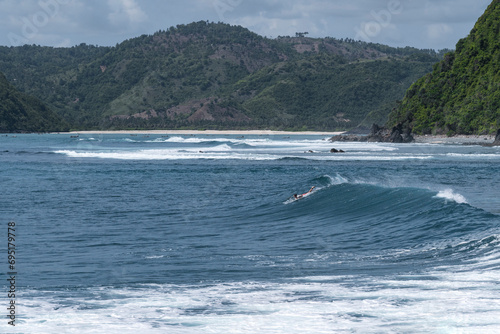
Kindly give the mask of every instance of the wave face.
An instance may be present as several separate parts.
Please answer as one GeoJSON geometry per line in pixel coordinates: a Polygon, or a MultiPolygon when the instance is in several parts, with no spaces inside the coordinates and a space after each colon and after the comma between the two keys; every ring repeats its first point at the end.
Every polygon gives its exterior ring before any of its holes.
{"type": "Polygon", "coordinates": [[[19,239],[19,293],[24,312],[19,324],[20,332],[127,333],[141,331],[151,333],[279,333],[334,332],[374,333],[389,332],[500,332],[500,306],[496,297],[500,275],[500,202],[496,190],[500,186],[497,171],[500,149],[453,145],[416,145],[331,143],[318,136],[190,136],[156,136],[96,135],[71,138],[67,135],[0,137],[0,179],[3,189],[1,221],[15,221],[19,239]],[[315,190],[301,200],[292,200],[293,193],[303,194],[313,186],[315,190]],[[346,154],[330,154],[331,147],[344,150],[346,154]]]}
{"type": "Polygon", "coordinates": [[[370,264],[368,271],[374,273],[374,266],[384,270],[392,266],[400,268],[406,265],[414,266],[416,262],[422,261],[421,266],[427,266],[429,257],[435,258],[432,267],[438,263],[457,262],[468,258],[488,247],[491,252],[498,243],[497,228],[500,221],[497,215],[469,205],[464,196],[447,189],[440,191],[419,188],[382,186],[364,181],[349,180],[338,174],[334,177],[326,175],[310,181],[320,185],[311,195],[298,201],[286,200],[282,208],[274,212],[266,212],[267,216],[279,221],[281,217],[286,217],[289,229],[294,231],[284,243],[302,240],[304,249],[309,249],[326,254],[331,259],[335,253],[351,268],[356,267],[362,272],[366,259],[370,264]]]}

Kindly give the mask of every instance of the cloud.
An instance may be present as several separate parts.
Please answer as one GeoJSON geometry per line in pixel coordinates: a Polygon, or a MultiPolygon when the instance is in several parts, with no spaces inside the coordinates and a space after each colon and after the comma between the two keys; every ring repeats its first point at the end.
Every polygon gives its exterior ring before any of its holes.
{"type": "Polygon", "coordinates": [[[108,16],[111,24],[115,25],[120,26],[132,23],[135,24],[143,22],[149,19],[147,15],[136,2],[135,0],[108,0],[108,4],[112,11],[108,16]]]}
{"type": "Polygon", "coordinates": [[[386,0],[238,0],[59,0],[0,0],[0,32],[0,45],[17,45],[7,38],[13,34],[20,36],[19,41],[44,45],[61,45],[82,43],[104,45],[114,45],[128,39],[166,29],[171,26],[203,20],[220,21],[245,27],[263,36],[295,35],[295,32],[309,32],[311,37],[355,38],[359,30],[371,25],[370,41],[395,46],[412,46],[424,48],[438,48],[453,47],[458,39],[467,36],[477,19],[491,2],[490,0],[386,0]],[[401,14],[391,16],[389,22],[374,26],[378,19],[372,14],[387,11],[391,2],[399,1],[403,6],[401,14]],[[55,7],[49,8],[49,21],[43,15],[45,11],[39,3],[59,3],[59,10],[53,15],[55,7]],[[35,24],[35,29],[28,29],[26,21],[35,24]]]}
{"type": "MultiPolygon", "coordinates": [[[[265,36],[276,37],[280,35],[295,35],[295,32],[309,32],[312,37],[336,36],[339,32],[344,37],[348,37],[351,32],[354,24],[350,21],[354,17],[359,17],[359,13],[365,11],[359,3],[354,4],[350,2],[319,0],[296,0],[287,2],[274,0],[256,0],[252,1],[242,0],[239,6],[229,7],[220,7],[224,9],[222,19],[227,23],[244,26],[257,33],[265,36]],[[333,31],[337,32],[332,34],[333,31]]],[[[215,0],[218,1],[230,1],[228,0],[215,0]]]]}
{"type": "Polygon", "coordinates": [[[73,4],[73,0],[21,0],[19,1],[5,0],[0,2],[0,5],[7,14],[4,20],[0,20],[0,27],[5,32],[5,39],[8,40],[10,45],[15,46],[25,44],[37,44],[59,46],[68,46],[70,41],[69,37],[62,37],[60,33],[62,26],[67,27],[71,26],[71,21],[65,14],[64,10],[68,8],[67,4],[73,4]]]}
{"type": "Polygon", "coordinates": [[[451,26],[447,24],[443,23],[439,23],[437,24],[432,24],[428,25],[426,30],[427,32],[427,37],[434,42],[439,42],[444,40],[448,40],[450,35],[454,32],[451,26]]]}

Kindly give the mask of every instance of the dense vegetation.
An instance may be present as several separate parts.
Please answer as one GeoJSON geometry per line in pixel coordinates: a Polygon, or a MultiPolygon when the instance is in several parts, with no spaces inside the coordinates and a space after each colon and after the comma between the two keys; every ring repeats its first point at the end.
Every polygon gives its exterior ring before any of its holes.
{"type": "Polygon", "coordinates": [[[478,21],[467,38],[461,39],[456,46],[456,51],[446,54],[443,60],[434,66],[433,72],[423,77],[410,87],[404,99],[395,112],[391,114],[389,124],[403,123],[412,128],[415,133],[426,134],[434,133],[459,134],[469,134],[492,133],[500,127],[500,0],[494,0],[483,15],[478,21]]]}
{"type": "Polygon", "coordinates": [[[97,47],[84,44],[70,48],[56,48],[35,46],[11,47],[0,47],[0,69],[19,90],[39,98],[69,123],[73,129],[136,128],[180,128],[185,127],[222,128],[325,129],[346,129],[385,121],[389,112],[413,81],[432,70],[432,65],[442,58],[442,53],[411,48],[396,48],[375,44],[329,38],[283,37],[268,39],[237,26],[201,21],[128,40],[113,47],[97,47]]]}
{"type": "Polygon", "coordinates": [[[0,132],[39,132],[62,131],[67,131],[69,126],[50,110],[39,100],[21,93],[7,81],[4,75],[0,72],[0,132]]]}
{"type": "Polygon", "coordinates": [[[234,92],[231,97],[235,105],[241,105],[252,120],[263,126],[267,124],[277,126],[294,127],[297,123],[310,128],[345,129],[362,124],[368,127],[374,122],[385,122],[387,114],[395,100],[402,96],[402,91],[411,84],[415,78],[428,72],[428,64],[416,63],[406,60],[382,60],[348,63],[340,57],[326,54],[319,54],[307,58],[267,67],[233,85],[234,92]]]}

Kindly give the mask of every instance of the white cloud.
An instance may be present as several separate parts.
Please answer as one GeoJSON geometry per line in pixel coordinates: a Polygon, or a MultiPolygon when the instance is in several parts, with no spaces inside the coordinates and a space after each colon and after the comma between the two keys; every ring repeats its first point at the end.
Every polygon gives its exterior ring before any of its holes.
{"type": "Polygon", "coordinates": [[[439,23],[437,24],[431,24],[427,25],[427,37],[434,42],[445,41],[443,40],[448,40],[450,35],[454,32],[451,26],[447,24],[443,23],[439,23]]]}
{"type": "Polygon", "coordinates": [[[220,21],[245,27],[263,36],[293,35],[297,32],[309,31],[311,37],[322,37],[353,38],[368,22],[377,21],[373,14],[387,10],[391,1],[400,1],[403,8],[401,13],[380,24],[381,30],[369,37],[375,42],[397,46],[412,46],[426,48],[436,48],[453,47],[458,39],[465,37],[491,0],[373,0],[225,0],[42,0],[0,0],[0,45],[19,45],[10,41],[9,36],[16,34],[22,42],[50,45],[79,44],[114,45],[127,39],[165,29],[171,26],[203,20],[220,21]],[[41,3],[56,3],[60,6],[41,7],[41,3]],[[42,13],[47,13],[49,20],[42,13]]]}
{"type": "Polygon", "coordinates": [[[6,38],[12,46],[27,44],[35,44],[61,46],[66,46],[71,40],[67,37],[62,37],[60,33],[62,25],[66,28],[73,22],[67,18],[64,11],[69,8],[68,4],[73,4],[73,0],[22,0],[18,1],[8,0],[0,1],[0,5],[2,9],[6,14],[0,22],[0,29],[4,30],[6,38]]]}
{"type": "Polygon", "coordinates": [[[140,23],[145,21],[149,18],[147,15],[136,2],[135,0],[108,0],[108,4],[112,11],[108,16],[110,22],[114,25],[120,25],[134,23],[140,23]]]}

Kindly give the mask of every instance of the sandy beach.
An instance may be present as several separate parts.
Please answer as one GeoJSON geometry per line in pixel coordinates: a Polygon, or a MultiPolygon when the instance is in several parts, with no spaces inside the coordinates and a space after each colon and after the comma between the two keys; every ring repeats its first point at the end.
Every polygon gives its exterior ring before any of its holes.
{"type": "Polygon", "coordinates": [[[305,131],[301,132],[283,131],[259,130],[127,130],[105,131],[78,131],[70,132],[70,134],[143,134],[170,135],[172,134],[183,135],[317,135],[332,136],[342,134],[343,132],[314,131],[305,131]]]}

